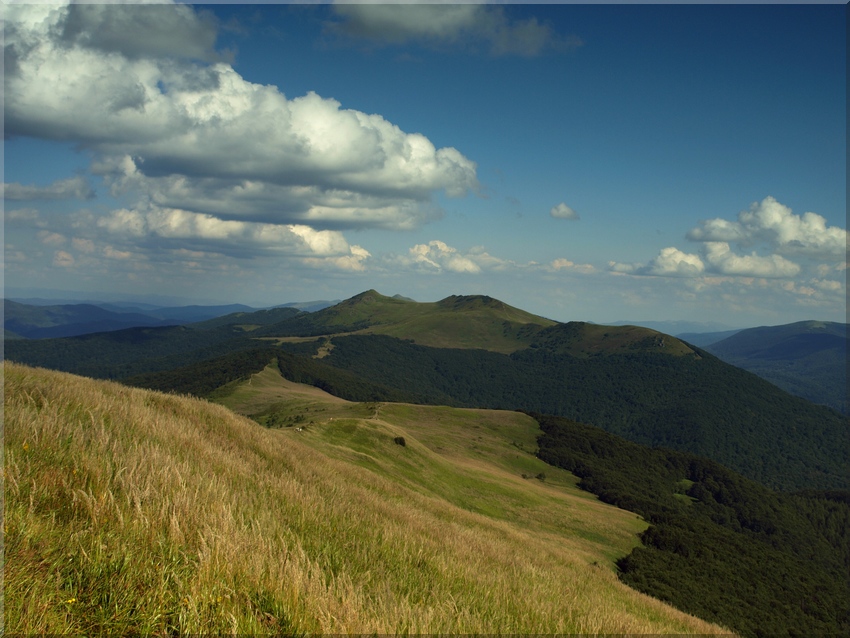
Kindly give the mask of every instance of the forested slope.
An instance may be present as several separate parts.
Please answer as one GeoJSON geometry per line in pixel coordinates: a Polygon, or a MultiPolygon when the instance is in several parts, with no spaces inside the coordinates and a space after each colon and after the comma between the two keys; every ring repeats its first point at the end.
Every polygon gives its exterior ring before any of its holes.
{"type": "Polygon", "coordinates": [[[598,495],[602,500],[641,514],[653,525],[640,536],[644,545],[619,561],[622,581],[693,614],[733,628],[749,636],[800,636],[847,635],[850,630],[850,491],[779,494],[706,459],[665,449],[648,449],[595,428],[566,419],[537,415],[544,433],[539,442],[539,457],[582,478],[579,486],[598,495]]]}

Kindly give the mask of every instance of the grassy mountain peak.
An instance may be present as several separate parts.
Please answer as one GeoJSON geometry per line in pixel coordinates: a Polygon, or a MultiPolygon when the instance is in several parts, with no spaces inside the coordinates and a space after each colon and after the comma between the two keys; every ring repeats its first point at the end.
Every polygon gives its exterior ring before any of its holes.
{"type": "Polygon", "coordinates": [[[487,296],[451,296],[437,302],[417,302],[399,296],[387,297],[371,289],[333,306],[313,313],[299,316],[257,332],[266,336],[290,336],[294,337],[358,333],[363,334],[382,334],[412,341],[420,345],[449,348],[476,348],[508,353],[528,347],[534,335],[540,329],[555,325],[556,322],[529,313],[487,296]]]}

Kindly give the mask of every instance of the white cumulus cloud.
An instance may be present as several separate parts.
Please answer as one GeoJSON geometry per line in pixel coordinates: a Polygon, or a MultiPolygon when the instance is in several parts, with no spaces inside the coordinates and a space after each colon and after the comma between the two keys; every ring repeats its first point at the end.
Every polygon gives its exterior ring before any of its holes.
{"type": "Polygon", "coordinates": [[[57,267],[65,268],[69,268],[75,265],[75,261],[73,255],[65,251],[59,250],[54,253],[53,265],[57,267]]]}
{"type": "Polygon", "coordinates": [[[779,253],[811,255],[817,257],[840,257],[846,254],[848,235],[847,230],[834,226],[828,226],[824,217],[813,212],[806,212],[802,216],[794,214],[790,208],[782,204],[772,197],[767,197],[760,202],[753,203],[750,209],[739,213],[736,222],[718,218],[704,221],[686,235],[689,240],[704,242],[731,242],[745,245],[764,242],[779,253]]]}
{"type": "Polygon", "coordinates": [[[425,244],[418,244],[410,248],[407,255],[387,257],[387,260],[392,268],[412,268],[423,272],[440,273],[456,273],[477,274],[485,272],[505,272],[536,267],[537,263],[519,264],[510,260],[500,258],[490,254],[481,246],[472,247],[464,253],[440,240],[433,240],[425,244]]]}
{"type": "Polygon", "coordinates": [[[340,231],[318,230],[305,225],[291,224],[282,225],[218,219],[214,216],[176,209],[153,208],[149,210],[118,209],[97,221],[97,225],[113,236],[124,237],[129,243],[150,245],[190,245],[201,251],[239,256],[252,257],[262,254],[274,254],[293,257],[342,259],[341,265],[353,261],[361,264],[370,254],[359,246],[349,245],[340,231]]]}
{"type": "Polygon", "coordinates": [[[803,275],[805,269],[822,277],[835,270],[835,258],[845,257],[848,235],[846,230],[826,224],[826,218],[811,212],[796,216],[789,208],[771,197],[767,197],[760,202],[753,203],[749,210],[740,212],[735,221],[719,218],[703,221],[687,233],[686,238],[701,244],[699,254],[688,254],[674,247],[663,248],[653,260],[645,264],[629,264],[609,261],[609,270],[614,273],[640,275],[673,276],[691,278],[715,275],[738,278],[768,278],[789,279],[803,275]],[[739,248],[757,248],[741,255],[739,248]],[[799,258],[792,262],[790,255],[799,258]]]}
{"type": "Polygon", "coordinates": [[[422,133],[407,133],[379,115],[344,108],[338,101],[311,93],[290,99],[276,87],[249,82],[214,51],[216,21],[188,6],[9,5],[6,18],[5,134],[69,141],[95,152],[94,168],[112,188],[137,193],[140,202],[212,215],[281,224],[304,223],[323,228],[410,228],[433,216],[432,194],[441,191],[459,197],[478,188],[475,163],[451,147],[438,148],[422,133]],[[129,22],[139,26],[139,32],[125,29],[129,22]]]}
{"type": "Polygon", "coordinates": [[[431,268],[437,271],[445,270],[458,273],[481,273],[481,267],[468,257],[461,254],[454,248],[439,240],[434,240],[426,244],[419,244],[411,248],[409,252],[410,262],[431,268]]]}
{"type": "Polygon", "coordinates": [[[557,271],[563,270],[572,271],[589,274],[595,272],[596,268],[590,264],[577,264],[572,261],[565,258],[558,258],[551,261],[549,266],[552,270],[557,271]]]}
{"type": "Polygon", "coordinates": [[[37,236],[40,242],[46,245],[61,245],[65,243],[67,238],[59,233],[44,230],[37,232],[37,236]]]}
{"type": "Polygon", "coordinates": [[[566,204],[562,202],[550,209],[550,216],[558,219],[579,220],[580,218],[577,212],[566,204]]]}

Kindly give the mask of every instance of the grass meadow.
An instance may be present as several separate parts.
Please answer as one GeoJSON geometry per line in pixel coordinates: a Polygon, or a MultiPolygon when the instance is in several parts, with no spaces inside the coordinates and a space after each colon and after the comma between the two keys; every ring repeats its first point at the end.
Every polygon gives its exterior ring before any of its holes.
{"type": "Polygon", "coordinates": [[[628,552],[644,524],[630,513],[607,506],[574,488],[575,478],[535,460],[533,423],[522,414],[402,405],[347,403],[316,390],[283,381],[271,368],[218,396],[223,405],[8,363],[4,363],[5,634],[143,634],[490,633],[723,633],[719,629],[627,588],[617,580],[612,560],[628,552]]]}

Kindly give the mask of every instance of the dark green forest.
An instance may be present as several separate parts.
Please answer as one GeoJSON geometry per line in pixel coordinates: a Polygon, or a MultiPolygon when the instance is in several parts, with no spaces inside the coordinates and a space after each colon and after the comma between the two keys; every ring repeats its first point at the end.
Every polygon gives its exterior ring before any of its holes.
{"type": "Polygon", "coordinates": [[[25,340],[5,343],[5,357],[29,365],[49,368],[95,378],[119,379],[138,374],[166,370],[229,353],[256,347],[257,343],[244,335],[243,331],[227,326],[213,330],[198,330],[186,326],[140,327],[105,333],[97,333],[59,339],[25,340]]]}
{"type": "Polygon", "coordinates": [[[748,636],[801,636],[850,634],[850,491],[776,493],[712,461],[676,451],[637,445],[600,429],[563,418],[535,415],[544,433],[539,440],[539,457],[548,463],[569,470],[581,479],[579,486],[599,496],[601,500],[642,515],[651,525],[641,536],[642,545],[618,562],[621,580],[635,588],[704,619],[722,624],[748,636]]]}
{"type": "Polygon", "coordinates": [[[260,372],[274,360],[283,377],[293,382],[311,385],[343,399],[359,402],[380,401],[405,402],[417,402],[418,395],[409,393],[366,381],[349,372],[331,367],[304,354],[314,354],[316,347],[316,342],[300,344],[288,344],[288,351],[276,346],[239,352],[167,371],[133,376],[122,380],[125,384],[154,390],[207,397],[225,389],[228,384],[246,380],[253,374],[260,372]]]}

